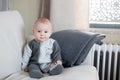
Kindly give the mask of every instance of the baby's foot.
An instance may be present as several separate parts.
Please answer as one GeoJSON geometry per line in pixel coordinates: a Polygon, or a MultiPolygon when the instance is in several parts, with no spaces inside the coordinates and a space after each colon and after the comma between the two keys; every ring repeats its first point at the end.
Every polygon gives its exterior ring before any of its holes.
{"type": "Polygon", "coordinates": [[[37,70],[32,70],[28,72],[30,73],[29,74],[31,78],[38,78],[38,79],[43,77],[43,73],[37,70]]]}
{"type": "Polygon", "coordinates": [[[56,75],[60,74],[63,70],[64,69],[62,65],[58,64],[54,65],[53,64],[50,68],[49,74],[52,75],[56,75]]]}

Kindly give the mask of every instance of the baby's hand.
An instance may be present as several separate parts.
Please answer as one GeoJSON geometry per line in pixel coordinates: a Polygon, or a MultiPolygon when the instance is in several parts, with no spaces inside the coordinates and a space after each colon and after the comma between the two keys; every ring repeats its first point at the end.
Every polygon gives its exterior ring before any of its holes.
{"type": "Polygon", "coordinates": [[[28,72],[28,68],[26,68],[22,70],[25,72],[28,72]]]}
{"type": "Polygon", "coordinates": [[[62,61],[61,60],[57,60],[55,63],[55,64],[59,64],[62,65],[62,61]]]}

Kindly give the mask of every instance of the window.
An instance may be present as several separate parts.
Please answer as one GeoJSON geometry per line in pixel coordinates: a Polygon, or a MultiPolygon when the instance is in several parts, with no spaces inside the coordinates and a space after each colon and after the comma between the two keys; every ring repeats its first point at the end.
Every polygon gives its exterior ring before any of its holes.
{"type": "Polygon", "coordinates": [[[90,7],[89,12],[89,19],[90,27],[93,28],[111,28],[118,29],[119,28],[120,30],[120,0],[89,0],[89,9],[90,7]]]}
{"type": "Polygon", "coordinates": [[[0,11],[5,11],[9,9],[9,0],[0,0],[0,11]]]}

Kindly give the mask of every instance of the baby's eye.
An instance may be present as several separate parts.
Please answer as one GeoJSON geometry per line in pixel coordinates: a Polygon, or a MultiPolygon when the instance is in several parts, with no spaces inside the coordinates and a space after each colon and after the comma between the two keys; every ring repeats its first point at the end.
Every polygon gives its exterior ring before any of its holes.
{"type": "Polygon", "coordinates": [[[40,33],[42,31],[37,31],[40,33]]]}
{"type": "Polygon", "coordinates": [[[48,31],[45,31],[45,33],[48,33],[48,31]]]}

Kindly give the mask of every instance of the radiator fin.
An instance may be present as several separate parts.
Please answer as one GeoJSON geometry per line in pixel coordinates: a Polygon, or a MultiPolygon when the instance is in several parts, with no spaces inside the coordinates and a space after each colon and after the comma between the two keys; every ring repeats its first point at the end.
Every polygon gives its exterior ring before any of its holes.
{"type": "Polygon", "coordinates": [[[98,45],[94,45],[93,49],[94,47],[94,65],[97,69],[100,77],[100,80],[119,80],[119,74],[118,76],[119,71],[120,63],[119,65],[120,51],[120,45],[114,44],[116,45],[110,44],[104,44],[100,46],[98,45]]]}

